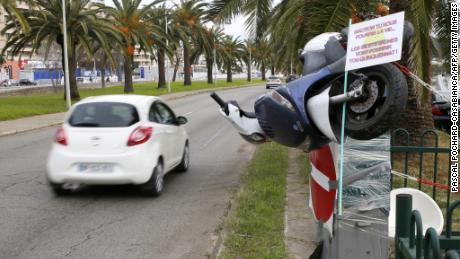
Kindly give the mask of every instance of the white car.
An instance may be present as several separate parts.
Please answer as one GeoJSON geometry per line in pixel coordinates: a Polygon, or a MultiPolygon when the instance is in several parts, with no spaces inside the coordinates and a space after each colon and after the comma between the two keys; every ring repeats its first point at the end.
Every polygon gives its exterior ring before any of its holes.
{"type": "Polygon", "coordinates": [[[187,123],[187,119],[181,116],[176,117],[173,111],[158,97],[135,95],[108,95],[86,98],[74,105],[66,115],[63,125],[57,130],[47,163],[47,178],[54,192],[58,195],[68,194],[80,184],[137,184],[144,193],[155,196],[160,194],[163,188],[163,176],[174,169],[184,172],[189,168],[189,147],[188,136],[185,130],[181,125],[187,123]]]}
{"type": "Polygon", "coordinates": [[[269,77],[268,78],[266,84],[266,89],[273,88],[271,87],[275,88],[281,86],[282,84],[281,78],[275,76],[271,76],[269,77]]]}

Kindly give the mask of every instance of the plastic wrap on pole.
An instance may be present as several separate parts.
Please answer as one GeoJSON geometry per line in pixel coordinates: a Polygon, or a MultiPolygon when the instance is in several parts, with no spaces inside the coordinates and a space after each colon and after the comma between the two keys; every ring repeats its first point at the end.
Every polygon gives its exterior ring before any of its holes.
{"type": "MultiPolygon", "coordinates": [[[[354,215],[362,215],[364,218],[366,213],[375,210],[379,210],[384,215],[388,213],[390,205],[389,193],[390,191],[390,170],[375,170],[366,176],[343,187],[343,198],[345,214],[354,215]]],[[[360,141],[349,138],[347,138],[344,144],[344,179],[365,169],[381,163],[390,163],[390,137],[388,133],[372,140],[360,141]]]]}

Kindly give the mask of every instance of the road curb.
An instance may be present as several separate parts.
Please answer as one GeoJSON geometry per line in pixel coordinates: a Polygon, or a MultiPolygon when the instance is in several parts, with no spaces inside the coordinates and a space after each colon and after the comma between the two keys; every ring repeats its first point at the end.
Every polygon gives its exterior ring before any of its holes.
{"type": "Polygon", "coordinates": [[[51,123],[42,125],[36,127],[24,129],[11,131],[1,132],[0,133],[0,137],[8,136],[10,135],[14,135],[31,131],[40,129],[47,128],[53,126],[58,125],[63,123],[63,119],[62,121],[56,122],[51,123]]]}
{"type": "Polygon", "coordinates": [[[236,211],[238,204],[236,200],[236,196],[241,187],[241,178],[243,174],[245,174],[248,167],[250,163],[254,156],[256,149],[255,145],[250,152],[250,155],[242,172],[240,172],[238,186],[234,189],[228,202],[228,205],[224,213],[221,217],[222,228],[214,233],[213,237],[214,237],[212,244],[210,248],[208,248],[208,258],[217,258],[225,248],[224,243],[225,240],[228,235],[228,230],[227,221],[236,211]]]}
{"type": "MultiPolygon", "coordinates": [[[[159,97],[163,99],[163,100],[170,101],[179,99],[195,95],[214,92],[215,91],[220,91],[229,90],[248,87],[256,86],[260,86],[262,84],[249,84],[245,85],[230,87],[222,87],[189,91],[184,92],[184,94],[178,93],[173,93],[169,95],[172,95],[177,94],[177,96],[166,97],[164,98],[160,95],[159,97]]],[[[0,137],[8,136],[26,132],[45,128],[61,124],[63,123],[63,120],[59,120],[51,123],[45,124],[40,125],[35,127],[4,132],[0,132],[0,137]]],[[[19,119],[32,118],[30,117],[23,117],[25,118],[21,118],[19,119]]],[[[8,122],[8,120],[6,121],[2,121],[4,122],[8,122]]],[[[56,113],[50,113],[53,114],[58,114],[56,113]]]]}

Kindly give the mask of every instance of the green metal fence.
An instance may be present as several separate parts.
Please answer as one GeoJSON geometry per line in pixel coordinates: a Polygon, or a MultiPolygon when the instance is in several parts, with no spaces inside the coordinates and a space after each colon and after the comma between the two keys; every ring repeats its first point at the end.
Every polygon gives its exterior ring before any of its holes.
{"type": "MultiPolygon", "coordinates": [[[[438,183],[439,177],[439,155],[444,154],[449,155],[451,149],[444,147],[439,147],[439,134],[434,130],[430,129],[424,131],[420,138],[420,146],[410,146],[410,134],[407,130],[399,128],[393,131],[391,137],[391,160],[393,166],[396,154],[404,154],[404,163],[402,173],[405,175],[409,175],[409,156],[418,157],[419,164],[418,165],[418,179],[425,179],[424,171],[428,168],[424,163],[426,154],[434,154],[434,162],[431,169],[433,169],[433,176],[429,182],[438,183]]],[[[436,185],[432,185],[431,196],[435,201],[438,201],[439,193],[440,191],[436,185]]],[[[445,210],[449,207],[451,200],[451,194],[450,190],[444,190],[446,193],[446,203],[445,210]]],[[[391,174],[391,189],[394,189],[394,178],[391,174]]],[[[445,173],[448,175],[450,174],[450,159],[449,160],[449,164],[445,173]]],[[[408,186],[408,181],[405,177],[403,184],[404,188],[408,186]]],[[[418,189],[422,190],[422,180],[418,184],[418,189]]],[[[450,177],[448,177],[448,182],[444,183],[446,186],[450,186],[450,177]]]]}
{"type": "Polygon", "coordinates": [[[443,235],[439,236],[434,228],[428,228],[424,236],[422,232],[423,228],[421,214],[416,210],[412,210],[412,196],[408,194],[399,194],[396,198],[396,224],[395,247],[395,259],[429,259],[427,258],[439,259],[442,257],[442,251],[445,251],[445,258],[456,259],[460,259],[456,250],[460,250],[460,236],[456,236],[452,235],[452,221],[453,213],[456,208],[460,208],[460,200],[452,204],[449,208],[447,216],[448,220],[446,226],[446,230],[443,235]]]}
{"type": "MultiPolygon", "coordinates": [[[[454,221],[458,222],[460,219],[454,219],[454,211],[460,208],[460,200],[456,201],[451,204],[451,191],[438,189],[439,185],[450,186],[450,167],[451,163],[449,157],[450,149],[445,147],[439,147],[439,134],[434,130],[425,130],[418,141],[418,146],[410,145],[411,134],[405,129],[398,129],[392,132],[391,139],[391,155],[392,165],[394,165],[395,159],[398,154],[402,154],[402,169],[401,173],[406,176],[410,175],[410,164],[412,171],[412,177],[416,177],[419,180],[417,184],[418,189],[427,192],[426,186],[422,186],[422,182],[431,184],[429,193],[434,200],[439,203],[441,192],[445,192],[445,200],[446,218],[445,231],[439,236],[433,228],[430,228],[423,234],[423,227],[420,213],[416,210],[412,211],[412,197],[409,195],[398,195],[396,207],[396,230],[395,243],[396,259],[439,258],[444,254],[444,258],[456,259],[460,259],[460,255],[456,252],[460,250],[460,232],[455,232],[452,230],[454,221]],[[444,166],[446,171],[440,171],[439,155],[447,155],[448,166],[444,166]],[[433,163],[428,166],[426,157],[429,153],[433,159],[433,163]],[[447,175],[447,182],[438,182],[442,181],[439,177],[440,173],[447,175]],[[417,175],[414,172],[414,162],[409,160],[416,158],[418,163],[416,167],[417,175]],[[433,172],[431,179],[426,179],[428,170],[433,172]]],[[[409,183],[406,177],[400,185],[395,187],[395,180],[392,174],[391,179],[391,188],[402,187],[408,187],[409,183]]],[[[411,184],[413,188],[415,184],[411,184]]]]}

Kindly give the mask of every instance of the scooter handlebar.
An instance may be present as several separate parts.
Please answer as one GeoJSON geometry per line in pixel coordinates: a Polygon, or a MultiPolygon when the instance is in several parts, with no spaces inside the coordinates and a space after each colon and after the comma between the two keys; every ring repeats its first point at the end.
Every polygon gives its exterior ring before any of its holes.
{"type": "Polygon", "coordinates": [[[217,103],[218,103],[221,108],[225,108],[226,106],[226,102],[225,102],[214,92],[210,94],[211,98],[213,98],[216,102],[217,103]]]}

